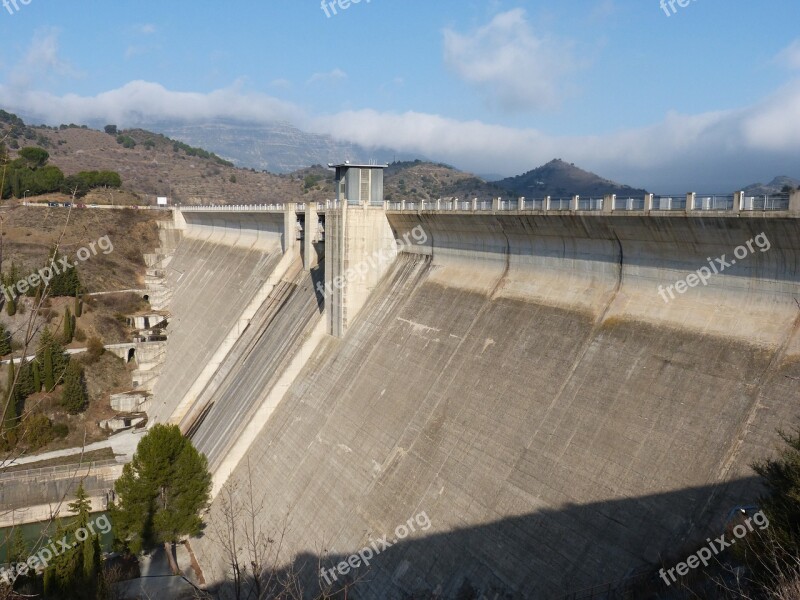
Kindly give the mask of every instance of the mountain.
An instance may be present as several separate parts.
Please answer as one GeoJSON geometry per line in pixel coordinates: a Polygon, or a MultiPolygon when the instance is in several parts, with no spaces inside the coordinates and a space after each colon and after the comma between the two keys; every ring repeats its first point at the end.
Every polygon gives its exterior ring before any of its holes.
{"type": "Polygon", "coordinates": [[[419,200],[434,200],[440,198],[459,198],[464,199],[478,197],[482,199],[505,195],[506,191],[497,185],[489,183],[473,174],[460,171],[448,165],[416,160],[391,163],[385,173],[385,198],[389,201],[403,199],[412,201],[419,200]]]}
{"type": "Polygon", "coordinates": [[[616,194],[620,196],[643,196],[647,191],[616,183],[600,177],[594,173],[590,173],[560,159],[555,159],[544,165],[521,175],[507,178],[494,182],[498,186],[506,189],[517,195],[531,198],[548,196],[557,197],[568,197],[576,194],[585,197],[597,197],[607,194],[616,194]]]}
{"type": "Polygon", "coordinates": [[[766,185],[759,183],[753,184],[746,187],[742,190],[748,195],[760,196],[763,195],[773,195],[783,193],[785,188],[800,189],[800,180],[791,178],[786,176],[778,176],[766,185]]]}
{"type": "Polygon", "coordinates": [[[233,162],[241,167],[286,174],[313,165],[348,160],[355,162],[374,160],[382,162],[415,158],[389,149],[370,150],[355,144],[339,141],[329,136],[305,132],[287,123],[254,124],[226,121],[215,121],[201,124],[158,122],[147,124],[147,128],[195,146],[206,148],[233,162]]]}
{"type": "Polygon", "coordinates": [[[183,204],[246,204],[329,199],[334,197],[333,185],[322,182],[309,185],[300,177],[259,172],[238,168],[215,154],[143,129],[115,130],[111,134],[77,125],[62,125],[58,127],[28,126],[15,115],[0,110],[0,138],[5,137],[12,159],[18,149],[28,146],[41,146],[50,153],[49,164],[59,167],[68,176],[80,171],[111,170],[121,174],[123,189],[136,195],[129,202],[140,204],[155,203],[155,196],[164,195],[183,204]]]}

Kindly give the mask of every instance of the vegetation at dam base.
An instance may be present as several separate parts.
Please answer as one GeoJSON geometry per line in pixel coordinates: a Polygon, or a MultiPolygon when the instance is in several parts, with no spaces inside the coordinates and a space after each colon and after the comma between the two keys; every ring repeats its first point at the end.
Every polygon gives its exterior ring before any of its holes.
{"type": "Polygon", "coordinates": [[[202,530],[201,511],[206,508],[210,500],[211,481],[206,458],[196,450],[189,440],[182,435],[178,426],[157,424],[141,439],[131,462],[125,465],[122,476],[115,482],[115,490],[118,500],[110,505],[110,512],[115,525],[115,536],[122,550],[134,554],[151,549],[157,544],[175,544],[185,536],[199,535],[202,530]]]}

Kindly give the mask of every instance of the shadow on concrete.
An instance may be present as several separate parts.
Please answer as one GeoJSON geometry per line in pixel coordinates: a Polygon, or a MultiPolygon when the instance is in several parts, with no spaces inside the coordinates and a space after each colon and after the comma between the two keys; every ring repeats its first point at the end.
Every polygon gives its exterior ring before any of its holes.
{"type": "MultiPolygon", "coordinates": [[[[567,505],[559,510],[547,510],[447,532],[437,531],[435,519],[427,531],[419,530],[392,544],[396,532],[382,532],[364,538],[363,548],[351,548],[353,554],[305,553],[297,556],[291,565],[271,574],[275,592],[289,580],[298,583],[306,598],[375,599],[423,599],[436,598],[461,600],[529,598],[582,600],[608,598],[659,599],[682,597],[677,584],[668,586],[656,574],[660,567],[672,568],[706,544],[706,538],[723,535],[731,509],[752,502],[760,490],[758,478],[752,477],[723,484],[582,505],[567,505]],[[375,541],[373,548],[382,548],[376,540],[386,533],[390,546],[375,554],[368,565],[346,568],[344,562],[361,563],[352,557],[375,541]],[[345,573],[335,572],[335,580],[329,570],[341,564],[345,573]],[[320,568],[327,570],[330,587],[320,576],[320,568]],[[725,507],[709,514],[707,506],[725,507]]],[[[214,598],[236,598],[231,583],[207,586],[214,598]]],[[[695,571],[686,577],[695,578],[703,574],[695,571]]]]}

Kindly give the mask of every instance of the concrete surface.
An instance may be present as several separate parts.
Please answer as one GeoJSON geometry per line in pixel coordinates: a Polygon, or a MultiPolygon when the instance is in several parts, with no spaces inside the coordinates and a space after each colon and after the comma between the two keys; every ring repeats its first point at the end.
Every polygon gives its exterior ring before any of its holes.
{"type": "MultiPolygon", "coordinates": [[[[796,418],[798,393],[790,378],[800,375],[798,320],[798,219],[749,216],[660,217],[599,215],[442,215],[401,213],[387,215],[396,238],[421,223],[430,242],[399,256],[340,340],[327,336],[272,413],[231,478],[231,483],[253,480],[267,501],[258,523],[269,530],[288,518],[292,526],[283,542],[285,563],[303,572],[309,589],[318,584],[317,562],[338,562],[424,510],[433,525],[380,555],[350,598],[393,598],[436,589],[447,598],[467,589],[488,594],[500,591],[532,598],[558,598],[567,592],[612,581],[711,535],[732,506],[751,502],[757,492],[749,463],[773,451],[776,428],[796,418]],[[773,249],[752,256],[666,305],[656,287],[673,283],[764,231],[773,249]]],[[[223,554],[205,537],[192,543],[208,582],[218,581],[226,566],[223,554]]],[[[326,225],[326,258],[336,231],[326,225]]],[[[220,522],[220,501],[212,506],[210,520],[220,522]]]]}

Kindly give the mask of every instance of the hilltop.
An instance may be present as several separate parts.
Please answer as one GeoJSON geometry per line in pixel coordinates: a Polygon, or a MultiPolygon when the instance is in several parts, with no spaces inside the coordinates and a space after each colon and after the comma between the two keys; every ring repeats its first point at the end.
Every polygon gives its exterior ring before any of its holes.
{"type": "Polygon", "coordinates": [[[754,195],[758,196],[769,195],[774,195],[784,193],[789,189],[800,189],[800,180],[785,176],[778,176],[767,184],[757,183],[749,185],[742,190],[748,195],[754,195]]]}
{"type": "Polygon", "coordinates": [[[560,159],[555,159],[544,165],[521,175],[500,180],[495,184],[520,196],[533,197],[542,197],[546,196],[563,197],[578,195],[589,197],[597,197],[606,194],[616,194],[620,196],[642,196],[647,192],[643,189],[634,188],[611,181],[577,167],[560,159]]]}

